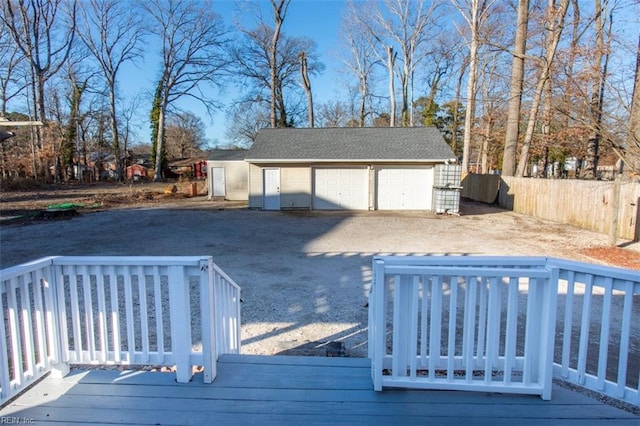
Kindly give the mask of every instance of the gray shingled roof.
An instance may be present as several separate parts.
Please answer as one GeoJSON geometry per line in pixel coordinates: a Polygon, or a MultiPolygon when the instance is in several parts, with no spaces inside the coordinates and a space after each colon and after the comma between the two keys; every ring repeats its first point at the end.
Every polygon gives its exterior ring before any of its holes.
{"type": "Polygon", "coordinates": [[[304,161],[314,160],[319,161],[392,161],[396,160],[413,161],[441,161],[454,158],[454,154],[436,127],[414,127],[410,128],[388,127],[372,127],[370,128],[286,128],[264,129],[259,132],[253,145],[245,157],[248,162],[258,162],[283,160],[288,162],[297,160],[304,161]]]}
{"type": "Polygon", "coordinates": [[[217,149],[211,151],[209,156],[207,160],[214,161],[244,161],[248,151],[245,149],[217,149]]]}

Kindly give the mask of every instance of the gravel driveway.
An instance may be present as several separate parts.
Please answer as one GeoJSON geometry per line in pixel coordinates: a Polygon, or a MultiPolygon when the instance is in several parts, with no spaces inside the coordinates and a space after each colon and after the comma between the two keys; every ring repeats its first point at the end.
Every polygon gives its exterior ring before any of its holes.
{"type": "Polygon", "coordinates": [[[224,203],[208,201],[197,198],[187,203],[140,209],[122,209],[84,214],[68,220],[3,226],[0,233],[1,268],[49,255],[213,255],[216,263],[241,285],[244,302],[242,308],[242,352],[249,354],[314,354],[327,348],[318,347],[324,342],[343,341],[350,356],[366,356],[367,299],[372,254],[396,254],[543,255],[594,261],[576,253],[580,248],[606,244],[606,235],[557,224],[474,203],[463,203],[460,216],[442,216],[424,212],[278,212],[254,211],[224,203]]]}

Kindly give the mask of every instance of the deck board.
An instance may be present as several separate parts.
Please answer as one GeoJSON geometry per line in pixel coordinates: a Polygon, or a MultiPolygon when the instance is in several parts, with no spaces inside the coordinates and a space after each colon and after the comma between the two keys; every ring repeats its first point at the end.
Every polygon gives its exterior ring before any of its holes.
{"type": "Polygon", "coordinates": [[[188,384],[177,384],[173,373],[103,370],[75,371],[64,379],[47,378],[0,410],[0,418],[32,419],[34,423],[97,424],[263,424],[303,423],[308,424],[431,424],[455,425],[466,423],[500,425],[522,424],[577,425],[606,424],[635,425],[640,422],[640,417],[561,387],[554,385],[552,401],[542,401],[538,396],[446,391],[386,390],[374,393],[371,381],[369,361],[365,359],[292,357],[227,356],[220,358],[217,378],[213,384],[204,384],[200,373],[188,384]]]}

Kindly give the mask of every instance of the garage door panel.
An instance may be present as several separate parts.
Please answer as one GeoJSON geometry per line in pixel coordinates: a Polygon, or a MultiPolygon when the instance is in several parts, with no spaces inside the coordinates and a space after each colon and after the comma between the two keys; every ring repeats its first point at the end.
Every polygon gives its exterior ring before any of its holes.
{"type": "Polygon", "coordinates": [[[364,210],[368,209],[368,170],[364,168],[318,168],[314,170],[314,185],[313,208],[321,210],[349,209],[360,210],[364,210]]]}
{"type": "Polygon", "coordinates": [[[377,170],[377,208],[381,210],[430,210],[431,206],[433,179],[433,168],[383,168],[377,170]]]}

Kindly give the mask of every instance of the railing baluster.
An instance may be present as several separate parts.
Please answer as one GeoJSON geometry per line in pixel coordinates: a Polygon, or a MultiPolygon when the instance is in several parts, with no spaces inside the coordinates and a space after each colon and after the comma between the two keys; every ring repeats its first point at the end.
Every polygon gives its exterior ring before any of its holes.
{"type": "MultiPolygon", "coordinates": [[[[11,378],[9,368],[9,360],[6,355],[8,355],[6,350],[0,350],[0,399],[4,401],[11,397],[13,393],[11,386],[11,378]]],[[[2,342],[2,348],[4,349],[4,342],[7,342],[7,332],[6,328],[7,324],[10,328],[10,322],[5,316],[5,312],[7,312],[9,308],[9,304],[5,305],[3,302],[2,293],[9,293],[11,285],[4,281],[0,281],[0,289],[3,289],[0,293],[0,342],[2,342]]],[[[13,332],[9,328],[9,333],[13,334],[13,332]]]]}
{"type": "Polygon", "coordinates": [[[141,362],[145,363],[149,363],[149,338],[148,317],[147,300],[146,277],[145,271],[140,264],[137,268],[137,276],[138,292],[140,328],[142,357],[141,362]]]}
{"type": "Polygon", "coordinates": [[[484,382],[487,384],[491,382],[492,378],[493,363],[497,349],[496,345],[496,341],[498,337],[497,333],[499,333],[499,318],[498,314],[499,308],[499,298],[498,281],[497,277],[491,277],[488,283],[489,287],[488,292],[488,306],[486,355],[484,362],[484,382]]]}
{"type": "Polygon", "coordinates": [[[18,282],[17,278],[9,280],[7,291],[8,318],[8,322],[10,334],[10,350],[13,363],[13,380],[16,384],[16,388],[22,385],[24,379],[23,374],[23,366],[22,347],[19,335],[20,326],[18,316],[18,309],[16,297],[16,293],[18,282]]]}
{"type": "Polygon", "coordinates": [[[31,327],[32,323],[31,308],[31,299],[29,290],[29,286],[34,284],[31,278],[31,274],[26,274],[18,278],[17,285],[20,292],[20,305],[22,329],[22,341],[24,357],[24,361],[26,362],[26,370],[22,369],[26,380],[35,376],[35,367],[36,363],[35,358],[35,351],[33,335],[31,327]]]}
{"type": "Polygon", "coordinates": [[[540,329],[539,321],[540,317],[537,280],[529,279],[527,283],[528,287],[527,308],[525,331],[524,354],[523,377],[523,382],[525,386],[530,386],[535,379],[536,370],[534,370],[537,366],[538,361],[537,352],[539,343],[538,333],[540,329]]]}
{"type": "Polygon", "coordinates": [[[110,314],[112,333],[112,342],[114,357],[114,362],[119,363],[122,361],[121,356],[122,352],[120,316],[119,307],[118,276],[115,266],[109,266],[109,273],[110,295],[111,299],[110,308],[111,309],[110,314]]]}
{"type": "Polygon", "coordinates": [[[465,310],[465,315],[466,319],[463,334],[465,345],[463,350],[465,358],[464,363],[466,367],[465,376],[467,383],[471,383],[473,380],[473,373],[475,364],[474,349],[476,322],[476,307],[479,277],[468,276],[467,279],[468,287],[465,299],[467,306],[465,310]]]}
{"type": "Polygon", "coordinates": [[[562,354],[561,365],[562,363],[561,374],[562,377],[567,378],[569,375],[570,357],[572,341],[573,310],[575,289],[575,271],[568,271],[564,321],[563,333],[562,354]]]}
{"type": "Polygon", "coordinates": [[[154,266],[152,275],[154,296],[155,322],[157,341],[157,348],[159,363],[164,363],[164,356],[165,352],[164,337],[163,307],[162,300],[162,292],[160,275],[158,266],[154,266]]]}
{"type": "Polygon", "coordinates": [[[588,273],[585,285],[583,304],[581,329],[580,332],[579,348],[577,370],[579,384],[584,385],[586,378],[586,366],[587,354],[589,343],[589,332],[591,321],[591,312],[592,308],[591,303],[593,287],[593,275],[589,274],[588,273]]]}
{"type": "Polygon", "coordinates": [[[82,362],[82,357],[83,337],[81,331],[79,300],[78,290],[77,275],[75,266],[69,266],[63,270],[65,270],[69,280],[71,310],[72,318],[72,324],[75,359],[71,360],[77,362],[82,362]]]}
{"type": "Polygon", "coordinates": [[[95,272],[97,288],[98,310],[99,349],[99,360],[104,363],[107,361],[109,352],[107,322],[107,315],[105,295],[105,287],[104,272],[101,266],[97,266],[95,272]]]}
{"type": "Polygon", "coordinates": [[[449,305],[448,334],[447,363],[447,381],[452,382],[454,378],[455,360],[456,327],[457,307],[457,300],[458,286],[457,277],[453,276],[449,276],[450,284],[450,301],[449,305]]]}
{"type": "Polygon", "coordinates": [[[442,321],[442,277],[438,275],[434,275],[432,278],[432,291],[430,324],[429,359],[429,367],[428,376],[430,380],[435,380],[436,369],[439,367],[440,356],[442,321]]]}
{"type": "Polygon", "coordinates": [[[505,385],[509,385],[511,382],[511,377],[515,363],[517,340],[518,312],[519,282],[518,278],[510,277],[508,285],[508,294],[506,328],[505,347],[504,380],[505,385]]]}
{"type": "Polygon", "coordinates": [[[136,349],[135,344],[134,318],[133,304],[132,279],[132,274],[131,267],[124,265],[123,270],[124,285],[125,307],[126,319],[127,341],[128,363],[135,363],[135,353],[136,349]]]}
{"type": "Polygon", "coordinates": [[[83,287],[83,293],[85,312],[85,321],[84,319],[88,356],[83,350],[83,361],[89,362],[92,360],[96,359],[95,352],[95,332],[93,314],[93,307],[91,285],[91,281],[87,266],[83,266],[80,268],[83,287]]]}
{"type": "MultiPolygon", "coordinates": [[[[617,384],[616,396],[623,399],[625,394],[626,381],[631,330],[631,323],[633,303],[633,283],[630,281],[626,281],[624,285],[625,291],[623,305],[621,326],[619,352],[617,384]]],[[[639,382],[639,390],[640,388],[640,379],[639,382]]]]}
{"type": "Polygon", "coordinates": [[[421,278],[422,286],[421,311],[420,340],[420,365],[422,369],[427,366],[427,356],[428,328],[429,302],[430,296],[429,281],[427,276],[423,275],[421,278]]]}
{"type": "MultiPolygon", "coordinates": [[[[401,367],[400,362],[406,360],[402,355],[407,352],[401,350],[401,331],[402,323],[401,318],[406,318],[406,312],[403,312],[401,302],[403,302],[401,289],[403,284],[400,281],[400,276],[396,275],[393,282],[394,286],[393,307],[393,327],[392,352],[394,356],[392,359],[392,377],[395,379],[405,375],[400,372],[401,367]]],[[[406,370],[406,366],[402,368],[406,370]]]]}
{"type": "Polygon", "coordinates": [[[600,339],[598,363],[598,368],[597,373],[599,390],[603,391],[605,386],[609,339],[610,327],[610,317],[612,294],[612,279],[608,277],[605,281],[605,292],[603,302],[600,330],[600,339]]]}
{"type": "Polygon", "coordinates": [[[419,290],[419,277],[415,274],[412,278],[411,288],[410,309],[410,327],[411,327],[409,335],[409,351],[408,355],[409,359],[410,376],[414,381],[416,378],[417,370],[416,366],[417,358],[418,325],[419,290]]]}
{"type": "Polygon", "coordinates": [[[36,367],[47,371],[50,365],[46,343],[46,331],[44,314],[43,293],[43,283],[44,281],[41,268],[32,272],[32,280],[33,298],[35,322],[35,333],[36,331],[35,341],[38,351],[36,361],[36,367]]]}
{"type": "Polygon", "coordinates": [[[487,319],[488,298],[487,289],[488,283],[486,277],[481,279],[479,289],[479,305],[478,307],[479,317],[477,325],[478,329],[477,345],[476,352],[475,367],[480,368],[484,367],[484,363],[486,355],[485,350],[487,319]]]}

